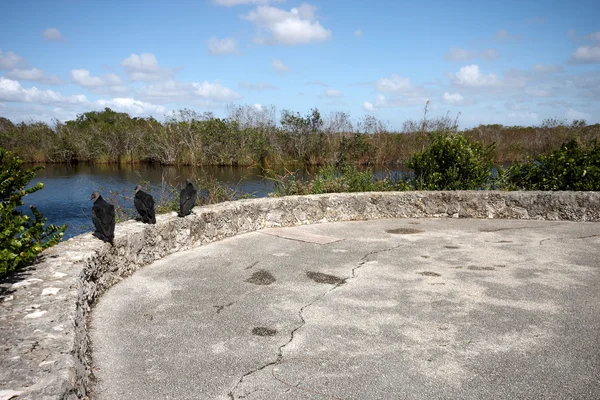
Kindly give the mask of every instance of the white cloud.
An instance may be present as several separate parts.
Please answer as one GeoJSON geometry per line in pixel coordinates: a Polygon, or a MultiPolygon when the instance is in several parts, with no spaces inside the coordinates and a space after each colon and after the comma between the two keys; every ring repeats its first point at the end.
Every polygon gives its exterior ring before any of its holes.
{"type": "Polygon", "coordinates": [[[201,83],[193,82],[179,82],[172,80],[150,85],[139,90],[139,97],[147,101],[155,101],[161,103],[178,103],[190,101],[199,101],[203,104],[210,104],[234,101],[243,97],[229,88],[223,87],[219,82],[210,83],[206,81],[201,83]]]}
{"type": "Polygon", "coordinates": [[[9,51],[3,55],[1,48],[0,50],[0,69],[8,70],[16,68],[22,66],[26,65],[25,59],[17,55],[11,51],[9,51]]]}
{"type": "Polygon", "coordinates": [[[547,88],[537,87],[529,87],[525,89],[525,93],[531,96],[536,97],[552,97],[553,95],[552,90],[547,88]]]}
{"type": "Polygon", "coordinates": [[[460,93],[453,93],[445,92],[443,95],[443,101],[447,104],[453,105],[457,105],[464,104],[465,99],[464,98],[460,93]]]}
{"type": "Polygon", "coordinates": [[[505,108],[512,111],[529,111],[530,107],[528,105],[522,104],[518,104],[513,101],[508,101],[504,103],[505,108]]]}
{"type": "Polygon", "coordinates": [[[234,53],[237,51],[237,45],[236,40],[232,38],[228,38],[218,39],[214,36],[210,38],[208,44],[209,52],[214,55],[220,55],[234,53]]]}
{"type": "Polygon", "coordinates": [[[257,84],[246,82],[240,82],[239,81],[238,86],[240,89],[244,89],[260,91],[267,90],[274,90],[278,89],[277,87],[270,84],[264,83],[255,83],[257,84]]]}
{"type": "Polygon", "coordinates": [[[62,34],[61,33],[58,29],[54,28],[48,28],[42,32],[42,35],[46,40],[51,41],[59,41],[63,40],[62,34]]]}
{"type": "Polygon", "coordinates": [[[305,86],[309,86],[313,85],[317,86],[328,87],[329,85],[321,81],[316,80],[314,81],[310,81],[305,83],[305,86]]]}
{"type": "Polygon", "coordinates": [[[228,88],[224,87],[219,83],[210,83],[206,81],[200,83],[193,82],[192,85],[194,88],[194,94],[202,98],[209,100],[224,102],[237,100],[242,99],[240,95],[234,91],[228,88]]]}
{"type": "Polygon", "coordinates": [[[5,77],[16,80],[22,80],[37,81],[41,83],[48,84],[60,84],[64,82],[56,75],[50,76],[46,75],[44,71],[36,68],[31,68],[29,69],[14,69],[6,73],[5,77]]]}
{"type": "Polygon", "coordinates": [[[566,115],[568,120],[590,120],[591,118],[591,114],[575,110],[571,108],[567,111],[566,115]]]}
{"type": "Polygon", "coordinates": [[[478,65],[473,64],[460,68],[459,72],[449,74],[451,79],[455,85],[470,87],[489,87],[498,85],[498,80],[495,74],[491,73],[487,75],[481,73],[478,65]]]}
{"type": "Polygon", "coordinates": [[[596,63],[600,62],[600,43],[593,46],[581,46],[577,48],[571,57],[570,62],[573,63],[596,63]]]}
{"type": "Polygon", "coordinates": [[[485,60],[495,60],[498,56],[498,52],[493,49],[485,49],[481,51],[468,51],[462,48],[450,48],[446,54],[445,58],[452,61],[466,61],[477,58],[485,60]]]}
{"type": "Polygon", "coordinates": [[[213,0],[214,5],[215,4],[229,7],[238,5],[251,4],[267,4],[277,2],[282,2],[286,0],[213,0]]]}
{"type": "Polygon", "coordinates": [[[89,71],[82,69],[76,69],[71,71],[70,76],[72,82],[97,93],[123,93],[128,91],[128,89],[123,83],[120,77],[114,74],[108,74],[101,76],[91,76],[89,71]]]}
{"type": "Polygon", "coordinates": [[[599,41],[600,41],[600,31],[596,32],[591,33],[589,36],[588,36],[590,40],[599,41]]]}
{"type": "Polygon", "coordinates": [[[272,62],[272,67],[278,72],[283,74],[284,73],[289,72],[289,67],[284,64],[281,60],[277,59],[273,59],[272,62]]]}
{"type": "MultiPolygon", "coordinates": [[[[538,113],[526,111],[518,111],[514,112],[512,111],[507,114],[508,120],[520,125],[537,125],[540,121],[540,116],[538,113]]],[[[507,121],[504,123],[508,125],[507,121]]]]}
{"type": "Polygon", "coordinates": [[[344,96],[342,92],[338,90],[334,89],[326,89],[324,92],[324,96],[331,98],[340,98],[344,96]]]}
{"type": "Polygon", "coordinates": [[[354,36],[359,37],[360,37],[364,36],[364,32],[360,29],[359,29],[354,32],[354,36]]]}
{"type": "Polygon", "coordinates": [[[268,34],[266,39],[260,36],[256,39],[257,42],[262,43],[292,45],[305,44],[327,40],[331,37],[331,31],[325,28],[316,20],[315,15],[316,7],[305,3],[299,7],[293,8],[289,11],[269,6],[260,6],[241,18],[254,22],[260,28],[261,32],[268,34]]]}
{"type": "Polygon", "coordinates": [[[397,75],[393,75],[390,79],[386,78],[382,78],[376,81],[376,86],[377,90],[381,92],[396,92],[403,91],[407,90],[411,88],[410,79],[401,77],[397,75]]]}
{"type": "Polygon", "coordinates": [[[411,84],[410,79],[396,75],[392,75],[391,78],[383,78],[379,79],[375,82],[375,86],[378,92],[380,92],[377,96],[375,103],[371,103],[375,109],[379,108],[394,107],[402,107],[419,105],[423,105],[429,98],[422,87],[415,87],[411,84]],[[380,93],[392,93],[390,99],[380,93]]]}
{"type": "Polygon", "coordinates": [[[515,35],[510,33],[504,29],[501,29],[496,33],[495,38],[499,40],[516,40],[520,38],[520,36],[519,35],[515,35]]]}
{"type": "Polygon", "coordinates": [[[140,55],[133,53],[119,64],[125,68],[130,80],[135,81],[145,81],[143,82],[157,81],[169,79],[173,74],[172,70],[160,67],[155,56],[151,53],[143,53],[140,55]]]}
{"type": "Polygon", "coordinates": [[[556,65],[545,65],[540,63],[533,65],[533,69],[535,72],[544,73],[553,73],[562,71],[564,69],[560,66],[556,65]]]}
{"type": "Polygon", "coordinates": [[[485,49],[481,51],[480,51],[477,56],[482,59],[485,60],[494,60],[498,58],[498,52],[494,49],[485,49]]]}
{"type": "Polygon", "coordinates": [[[114,98],[110,100],[99,100],[95,103],[101,108],[107,107],[120,112],[125,112],[131,114],[143,115],[154,114],[164,114],[167,110],[163,105],[157,105],[129,98],[114,98]]]}
{"type": "Polygon", "coordinates": [[[49,90],[41,90],[35,87],[25,88],[18,82],[13,80],[0,77],[0,102],[25,103],[27,108],[20,111],[20,115],[27,115],[31,110],[35,110],[35,120],[45,119],[49,120],[59,116],[61,120],[72,119],[75,111],[79,111],[95,109],[101,109],[107,107],[132,114],[163,114],[167,111],[165,107],[134,99],[120,97],[107,100],[103,99],[92,102],[88,100],[85,95],[80,95],[64,96],[57,92],[49,90]],[[51,107],[51,113],[47,114],[50,111],[47,107],[51,107]]]}
{"type": "Polygon", "coordinates": [[[57,92],[50,90],[41,90],[35,87],[29,88],[23,88],[18,81],[0,77],[0,101],[19,102],[44,104],[65,105],[76,105],[89,104],[88,99],[83,95],[64,96],[57,92]]]}
{"type": "Polygon", "coordinates": [[[372,112],[376,111],[376,110],[373,104],[365,101],[363,104],[363,106],[364,110],[368,112],[372,112]]]}

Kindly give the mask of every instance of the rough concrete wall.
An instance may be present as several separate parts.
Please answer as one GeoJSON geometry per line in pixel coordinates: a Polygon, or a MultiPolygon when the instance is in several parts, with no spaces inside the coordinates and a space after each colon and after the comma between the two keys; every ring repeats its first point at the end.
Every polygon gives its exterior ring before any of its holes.
{"type": "Polygon", "coordinates": [[[91,307],[101,293],[139,268],[172,253],[242,233],[265,228],[338,221],[412,217],[497,218],[587,221],[600,221],[600,192],[526,192],[455,191],[451,192],[402,192],[335,194],[244,200],[194,209],[194,213],[186,218],[178,218],[174,213],[158,216],[156,226],[132,221],[118,224],[114,247],[86,234],[68,240],[45,252],[41,262],[0,285],[0,399],[19,393],[18,399],[68,399],[85,398],[87,384],[92,378],[87,324],[91,307]]]}

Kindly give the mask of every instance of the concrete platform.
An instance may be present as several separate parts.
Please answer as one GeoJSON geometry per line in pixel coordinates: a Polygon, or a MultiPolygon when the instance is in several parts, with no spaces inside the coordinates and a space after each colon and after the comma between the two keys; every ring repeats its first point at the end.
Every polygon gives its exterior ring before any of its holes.
{"type": "Polygon", "coordinates": [[[503,220],[438,219],[398,219],[321,224],[249,233],[172,255],[141,269],[103,295],[92,313],[91,330],[95,382],[93,397],[99,399],[538,399],[600,399],[600,227],[597,223],[503,220]]]}

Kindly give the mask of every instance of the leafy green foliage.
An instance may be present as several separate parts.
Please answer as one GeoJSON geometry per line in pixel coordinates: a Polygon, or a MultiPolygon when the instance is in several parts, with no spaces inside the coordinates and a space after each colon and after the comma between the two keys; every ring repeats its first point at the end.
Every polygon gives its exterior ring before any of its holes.
{"type": "Polygon", "coordinates": [[[54,225],[45,227],[46,219],[35,207],[30,206],[33,218],[18,211],[17,207],[22,206],[24,196],[42,189],[44,184],[40,183],[26,189],[27,184],[35,177],[35,172],[42,167],[35,167],[23,171],[21,160],[0,148],[0,277],[29,265],[35,260],[36,256],[44,250],[60,242],[67,225],[59,227],[54,225]]]}
{"type": "Polygon", "coordinates": [[[600,145],[595,139],[582,146],[577,140],[572,139],[549,155],[539,155],[536,159],[523,163],[516,163],[500,173],[500,179],[506,189],[515,190],[548,190],[552,191],[559,190],[594,191],[600,190],[600,145]]]}
{"type": "Polygon", "coordinates": [[[376,178],[370,169],[361,171],[356,167],[351,165],[347,165],[340,168],[332,166],[321,167],[311,179],[303,180],[299,178],[297,173],[289,172],[282,176],[274,175],[267,177],[275,183],[274,192],[274,196],[298,195],[351,192],[385,191],[402,190],[408,190],[408,186],[403,181],[397,182],[387,176],[380,178],[376,178]]]}
{"type": "Polygon", "coordinates": [[[407,166],[414,171],[414,176],[411,181],[412,186],[417,190],[472,190],[488,188],[491,182],[493,165],[492,160],[494,145],[485,146],[461,134],[450,134],[446,132],[429,134],[430,144],[424,151],[416,153],[409,159],[407,166]]]}

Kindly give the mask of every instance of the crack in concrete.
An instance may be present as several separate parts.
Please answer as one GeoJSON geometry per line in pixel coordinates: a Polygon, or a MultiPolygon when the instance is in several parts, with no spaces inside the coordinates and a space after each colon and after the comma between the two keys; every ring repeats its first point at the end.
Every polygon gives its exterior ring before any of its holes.
{"type": "MultiPolygon", "coordinates": [[[[301,307],[298,313],[300,320],[300,324],[290,332],[290,339],[285,343],[279,347],[277,356],[275,360],[267,363],[257,368],[251,370],[242,375],[238,382],[235,385],[227,394],[231,400],[235,400],[235,396],[234,393],[246,377],[272,366],[279,364],[283,359],[283,349],[287,346],[294,340],[296,332],[306,325],[306,321],[303,315],[304,311],[311,306],[334,290],[341,286],[349,280],[356,278],[356,271],[362,267],[368,262],[367,258],[373,255],[391,251],[398,248],[404,244],[402,243],[392,247],[381,250],[376,250],[368,253],[361,258],[358,265],[351,270],[352,276],[343,280],[343,282],[334,284],[331,288],[315,298],[307,304],[301,307]]],[[[298,389],[305,390],[298,386],[297,386],[298,389]]]]}

